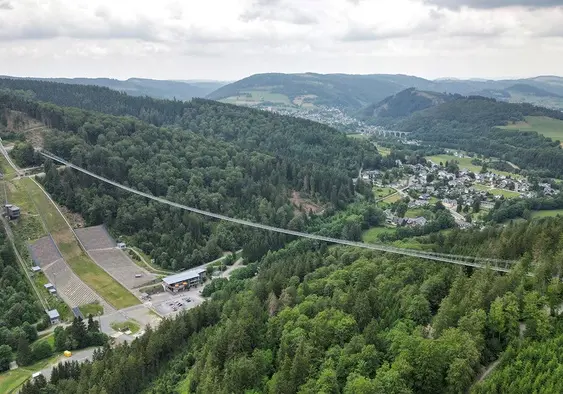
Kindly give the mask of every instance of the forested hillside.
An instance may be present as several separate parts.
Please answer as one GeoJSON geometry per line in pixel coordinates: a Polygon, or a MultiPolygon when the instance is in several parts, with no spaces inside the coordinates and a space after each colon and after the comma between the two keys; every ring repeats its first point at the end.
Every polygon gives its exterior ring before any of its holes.
{"type": "Polygon", "coordinates": [[[378,103],[369,106],[360,111],[359,116],[369,121],[371,117],[394,118],[406,117],[414,113],[443,103],[461,97],[458,95],[451,95],[432,92],[420,91],[414,88],[409,88],[385,99],[378,103]]]}
{"type": "Polygon", "coordinates": [[[0,235],[0,372],[8,370],[10,362],[17,358],[21,365],[26,365],[28,354],[32,352],[29,347],[30,343],[37,339],[37,330],[35,324],[38,323],[39,329],[43,329],[48,325],[45,321],[46,315],[42,309],[29,284],[20,270],[12,248],[2,228],[0,235]]]}
{"type": "Polygon", "coordinates": [[[430,84],[430,82],[420,78],[402,75],[357,75],[335,74],[317,74],[313,73],[297,74],[283,74],[269,73],[267,74],[256,74],[225,86],[208,95],[208,98],[217,100],[239,95],[245,92],[254,90],[284,95],[291,101],[300,96],[312,96],[312,102],[316,105],[324,105],[349,110],[357,110],[369,103],[378,102],[388,96],[396,93],[415,84],[430,84]]]}
{"type": "MultiPolygon", "coordinates": [[[[201,209],[282,227],[301,228],[301,214],[288,200],[294,190],[306,197],[337,209],[354,200],[355,192],[351,177],[356,176],[362,164],[365,168],[378,168],[381,159],[372,144],[351,140],[335,130],[315,123],[203,100],[189,104],[181,121],[185,128],[161,128],[130,118],[122,118],[34,101],[23,96],[6,92],[0,96],[0,106],[22,111],[55,129],[44,137],[46,149],[94,172],[146,192],[201,209]]],[[[252,231],[214,222],[124,193],[69,170],[59,173],[51,163],[47,163],[44,184],[57,201],[84,216],[88,224],[107,223],[116,234],[128,236],[163,267],[179,269],[198,265],[218,257],[223,250],[236,250],[251,239],[261,239],[252,231]]],[[[265,250],[284,243],[277,238],[269,240],[264,239],[260,247],[265,250]]]]}
{"type": "Polygon", "coordinates": [[[447,79],[430,80],[408,75],[381,74],[359,75],[337,74],[317,74],[313,73],[293,74],[269,73],[265,74],[256,74],[224,86],[209,94],[209,98],[218,100],[229,99],[245,104],[244,94],[253,94],[253,103],[272,104],[271,97],[284,98],[285,105],[299,105],[299,97],[307,97],[307,103],[339,108],[353,113],[368,105],[378,103],[387,97],[409,88],[441,94],[481,95],[515,103],[525,102],[557,109],[563,109],[563,89],[560,77],[542,77],[514,80],[469,80],[447,79]]]}
{"type": "MultiPolygon", "coordinates": [[[[56,82],[77,85],[89,85],[105,87],[134,96],[146,96],[164,99],[191,100],[194,97],[204,97],[213,91],[224,85],[224,83],[218,82],[188,82],[165,80],[158,80],[138,78],[130,78],[126,80],[121,80],[106,78],[26,78],[26,79],[43,81],[56,82]]],[[[0,76],[0,77],[17,79],[13,77],[0,76]]]]}
{"type": "Polygon", "coordinates": [[[494,127],[506,125],[511,122],[523,121],[525,116],[545,116],[557,119],[563,119],[563,113],[561,112],[527,104],[511,104],[482,97],[462,97],[415,113],[407,118],[394,123],[392,127],[411,133],[409,137],[431,145],[468,151],[513,162],[521,168],[546,176],[563,176],[563,152],[558,141],[554,141],[535,132],[524,132],[504,130],[494,127]]]}
{"type": "MultiPolygon", "coordinates": [[[[464,393],[471,388],[483,367],[489,365],[507,346],[513,349],[505,357],[519,357],[527,362],[527,387],[530,393],[541,389],[544,381],[532,379],[547,370],[542,363],[531,363],[535,355],[528,350],[518,355],[515,346],[521,341],[534,341],[552,349],[558,342],[551,340],[562,334],[555,307],[561,303],[563,293],[560,281],[552,281],[549,275],[527,276],[521,268],[506,276],[484,270],[466,271],[459,267],[339,247],[314,246],[310,241],[299,241],[261,259],[258,277],[252,280],[233,278],[213,294],[212,300],[173,321],[168,321],[135,342],[98,355],[95,362],[81,367],[66,366],[66,373],[47,386],[59,393],[109,392],[130,393],[241,393],[245,392],[290,393],[464,393]],[[522,322],[525,328],[521,334],[519,326],[522,322]]],[[[504,362],[493,374],[493,381],[473,388],[478,392],[487,392],[485,387],[501,387],[505,368],[513,368],[504,362]]],[[[546,252],[535,269],[537,274],[553,263],[554,258],[546,252]]],[[[21,394],[32,393],[47,382],[40,382],[34,387],[26,386],[21,394]]],[[[534,231],[534,239],[549,237],[549,233],[534,231]]],[[[523,385],[524,375],[512,378],[523,385]]]]}

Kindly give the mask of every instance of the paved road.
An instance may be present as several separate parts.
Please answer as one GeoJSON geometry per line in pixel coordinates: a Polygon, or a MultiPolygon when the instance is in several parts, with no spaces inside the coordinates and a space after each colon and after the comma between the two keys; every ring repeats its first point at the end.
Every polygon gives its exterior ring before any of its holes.
{"type": "Polygon", "coordinates": [[[66,357],[62,356],[55,362],[49,366],[40,371],[48,381],[49,380],[54,366],[55,366],[62,362],[69,361],[75,361],[82,362],[88,360],[92,360],[93,354],[96,349],[100,349],[96,347],[75,351],[73,352],[71,357],[66,357]]]}

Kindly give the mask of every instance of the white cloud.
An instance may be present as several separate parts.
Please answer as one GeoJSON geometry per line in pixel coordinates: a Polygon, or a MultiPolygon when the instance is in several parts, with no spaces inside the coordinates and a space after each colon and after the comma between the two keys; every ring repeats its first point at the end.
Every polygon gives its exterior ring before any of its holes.
{"type": "MultiPolygon", "coordinates": [[[[40,2],[34,0],[0,1],[0,62],[3,74],[54,76],[89,76],[234,79],[258,72],[278,71],[283,72],[351,72],[360,73],[399,72],[434,77],[446,75],[473,76],[494,76],[499,73],[532,75],[558,72],[563,56],[557,46],[562,36],[563,9],[547,6],[561,2],[545,0],[537,4],[542,7],[486,7],[480,1],[419,0],[163,0],[156,2],[141,0],[44,0],[40,2]]],[[[524,5],[525,0],[510,0],[511,5],[524,5]]]]}

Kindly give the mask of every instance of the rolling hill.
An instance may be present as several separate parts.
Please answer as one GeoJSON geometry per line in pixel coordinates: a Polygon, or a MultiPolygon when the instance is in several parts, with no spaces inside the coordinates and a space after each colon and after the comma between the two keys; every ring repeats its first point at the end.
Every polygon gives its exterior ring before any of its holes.
{"type": "Polygon", "coordinates": [[[373,104],[360,111],[359,116],[364,119],[372,117],[388,117],[395,118],[408,116],[415,112],[423,110],[449,101],[462,96],[439,93],[428,91],[423,91],[413,88],[409,88],[387,98],[376,104],[373,104]]]}
{"type": "Polygon", "coordinates": [[[292,106],[294,107],[323,105],[348,110],[357,110],[371,103],[379,101],[408,87],[415,86],[430,86],[431,82],[420,78],[403,75],[365,75],[323,74],[307,73],[303,74],[257,74],[227,85],[208,95],[207,98],[224,101],[236,104],[257,106],[264,105],[292,106]]]}
{"type": "MultiPolygon", "coordinates": [[[[136,78],[132,78],[125,80],[121,80],[106,78],[24,78],[52,82],[56,82],[77,85],[91,85],[105,87],[135,96],[146,96],[165,99],[189,100],[195,97],[204,97],[224,85],[226,82],[214,81],[181,81],[159,80],[136,78]]],[[[0,78],[5,78],[20,79],[14,77],[3,76],[0,78]]]]}
{"type": "Polygon", "coordinates": [[[563,136],[563,112],[536,106],[526,103],[510,103],[480,96],[449,96],[451,99],[411,113],[407,116],[402,116],[412,108],[408,99],[413,97],[422,102],[413,89],[391,97],[377,108],[396,117],[372,116],[366,120],[371,123],[383,125],[390,128],[411,133],[409,137],[429,145],[472,152],[513,162],[520,167],[544,176],[563,176],[563,151],[558,140],[563,136]],[[407,98],[399,101],[397,96],[407,98]]]}
{"type": "Polygon", "coordinates": [[[313,108],[321,105],[338,108],[353,113],[367,106],[381,101],[408,88],[414,88],[421,91],[467,95],[477,95],[489,97],[508,102],[526,102],[551,108],[563,110],[563,78],[552,76],[543,76],[525,79],[503,80],[469,80],[447,79],[428,80],[423,78],[405,75],[382,74],[360,75],[336,74],[318,74],[312,73],[294,74],[268,73],[266,74],[256,74],[224,86],[209,94],[207,98],[239,105],[305,108],[313,108]]]}

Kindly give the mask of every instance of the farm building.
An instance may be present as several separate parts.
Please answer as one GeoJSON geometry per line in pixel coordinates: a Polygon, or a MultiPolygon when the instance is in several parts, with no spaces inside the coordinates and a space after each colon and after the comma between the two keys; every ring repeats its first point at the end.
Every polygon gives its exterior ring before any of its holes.
{"type": "Polygon", "coordinates": [[[207,270],[199,268],[186,271],[173,275],[163,278],[163,283],[162,283],[164,290],[173,292],[177,292],[185,290],[202,283],[205,279],[205,274],[207,270]]]}
{"type": "Polygon", "coordinates": [[[14,205],[10,204],[5,204],[5,208],[6,216],[11,220],[19,218],[20,214],[20,208],[14,205]]]}

